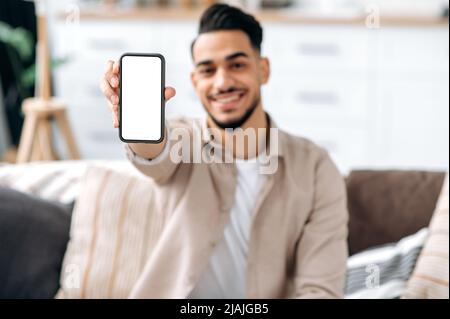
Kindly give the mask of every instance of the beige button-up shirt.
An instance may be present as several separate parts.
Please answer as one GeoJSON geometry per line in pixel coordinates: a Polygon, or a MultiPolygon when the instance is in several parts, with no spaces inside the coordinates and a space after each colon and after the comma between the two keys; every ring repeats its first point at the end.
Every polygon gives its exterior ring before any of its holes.
{"type": "MultiPolygon", "coordinates": [[[[266,177],[266,181],[258,197],[253,211],[247,259],[246,298],[338,298],[343,296],[347,255],[347,224],[348,218],[345,186],[342,177],[325,150],[306,139],[278,130],[277,139],[278,148],[269,147],[268,158],[277,162],[277,169],[266,177]]],[[[157,190],[155,200],[164,220],[162,230],[141,275],[129,298],[187,298],[205,268],[216,245],[223,235],[233,203],[236,184],[236,170],[233,163],[176,162],[169,154],[176,142],[168,138],[165,150],[155,159],[149,160],[139,157],[126,145],[127,156],[137,169],[155,181],[157,190]]],[[[200,144],[205,148],[213,143],[209,135],[204,133],[206,129],[206,120],[180,118],[167,122],[165,133],[169,136],[174,128],[184,128],[192,138],[196,131],[201,133],[200,144]]],[[[277,128],[271,119],[271,128],[277,128]]]]}

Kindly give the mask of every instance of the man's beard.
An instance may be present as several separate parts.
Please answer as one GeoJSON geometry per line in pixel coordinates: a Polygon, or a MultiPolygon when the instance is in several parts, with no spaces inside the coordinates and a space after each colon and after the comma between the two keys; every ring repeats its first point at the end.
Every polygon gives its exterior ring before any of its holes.
{"type": "Polygon", "coordinates": [[[209,112],[208,111],[206,107],[205,108],[205,109],[212,120],[219,128],[224,129],[231,129],[233,130],[240,127],[249,119],[260,102],[260,95],[258,95],[242,117],[236,120],[228,122],[223,122],[219,121],[209,112]]]}

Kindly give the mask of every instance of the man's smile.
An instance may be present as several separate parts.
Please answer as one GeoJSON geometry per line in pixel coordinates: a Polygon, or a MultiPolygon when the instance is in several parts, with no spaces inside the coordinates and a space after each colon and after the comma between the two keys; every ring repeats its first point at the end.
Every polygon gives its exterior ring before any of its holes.
{"type": "Polygon", "coordinates": [[[235,91],[227,93],[222,93],[211,96],[209,98],[213,107],[221,111],[229,111],[235,109],[242,100],[243,98],[246,94],[246,90],[235,90],[235,91]]]}

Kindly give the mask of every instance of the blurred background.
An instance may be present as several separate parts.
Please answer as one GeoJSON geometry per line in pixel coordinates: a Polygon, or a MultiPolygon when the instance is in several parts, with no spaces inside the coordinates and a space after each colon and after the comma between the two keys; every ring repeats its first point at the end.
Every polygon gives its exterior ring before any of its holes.
{"type": "MultiPolygon", "coordinates": [[[[226,2],[240,6],[257,16],[264,27],[263,54],[271,59],[272,74],[269,84],[263,87],[263,105],[280,127],[292,133],[310,138],[328,150],[343,174],[358,168],[384,168],[448,170],[449,160],[449,67],[448,0],[235,0],[226,2]]],[[[107,59],[117,60],[123,52],[159,52],[166,57],[166,84],[177,88],[177,96],[167,104],[166,113],[168,117],[181,114],[197,117],[204,116],[204,111],[191,85],[189,76],[192,66],[189,49],[196,32],[199,18],[204,7],[217,1],[209,0],[167,0],[81,1],[51,0],[43,1],[1,0],[0,5],[0,160],[15,163],[24,121],[22,106],[24,99],[36,95],[36,70],[43,69],[35,48],[38,35],[36,13],[46,18],[46,40],[49,48],[51,94],[66,103],[68,120],[82,159],[125,159],[117,130],[113,129],[107,103],[98,86],[107,59]]],[[[63,159],[68,157],[59,132],[55,127],[50,142],[63,159]]]]}

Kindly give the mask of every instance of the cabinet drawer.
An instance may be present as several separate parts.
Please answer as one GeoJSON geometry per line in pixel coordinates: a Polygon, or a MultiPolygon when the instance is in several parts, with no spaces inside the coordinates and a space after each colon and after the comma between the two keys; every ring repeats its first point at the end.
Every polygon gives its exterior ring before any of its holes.
{"type": "Polygon", "coordinates": [[[368,96],[368,85],[364,74],[353,77],[336,77],[335,75],[323,76],[304,74],[300,77],[289,75],[282,76],[281,73],[273,83],[269,84],[265,90],[265,96],[267,100],[265,103],[267,109],[276,113],[288,116],[294,116],[301,119],[305,122],[314,121],[314,122],[333,123],[341,121],[350,122],[360,125],[365,123],[367,114],[368,96]]]}
{"type": "Polygon", "coordinates": [[[112,119],[111,114],[108,107],[105,103],[99,104],[94,100],[84,99],[72,104],[68,108],[69,118],[75,130],[89,130],[92,128],[101,129],[103,130],[112,128],[112,119]]]}
{"type": "Polygon", "coordinates": [[[99,103],[106,105],[106,99],[103,94],[100,88],[99,81],[100,77],[97,77],[96,81],[88,81],[84,82],[76,81],[60,81],[55,87],[55,95],[65,101],[69,104],[80,104],[77,102],[81,100],[85,101],[88,100],[90,103],[95,102],[95,104],[99,103]]]}
{"type": "MultiPolygon", "coordinates": [[[[118,135],[118,130],[113,128],[112,123],[111,116],[106,109],[91,108],[71,105],[68,109],[68,118],[74,137],[83,159],[92,159],[99,158],[104,159],[125,158],[121,144],[118,135]]],[[[59,129],[55,135],[56,149],[64,155],[66,151],[66,146],[61,137],[59,129]]]]}
{"type": "Polygon", "coordinates": [[[408,73],[433,71],[438,72],[448,72],[449,64],[449,39],[448,28],[437,28],[388,28],[380,30],[379,47],[379,66],[381,71],[386,72],[404,72],[408,73]]]}
{"type": "Polygon", "coordinates": [[[356,167],[362,167],[367,163],[368,153],[368,134],[366,130],[357,128],[345,127],[337,127],[314,125],[314,123],[307,125],[299,125],[294,119],[286,117],[277,117],[276,120],[280,129],[283,129],[295,135],[304,137],[309,139],[318,145],[326,149],[342,173],[346,173],[350,170],[356,167]]]}
{"type": "Polygon", "coordinates": [[[365,69],[368,67],[369,41],[367,30],[363,28],[339,26],[316,26],[273,24],[266,27],[265,54],[269,57],[277,57],[272,61],[274,68],[287,68],[300,71],[310,69],[315,70],[322,69],[326,70],[335,69],[365,69]]]}
{"type": "Polygon", "coordinates": [[[69,119],[77,142],[80,148],[83,158],[121,158],[123,150],[118,134],[118,129],[113,128],[111,115],[107,107],[89,107],[77,105],[69,108],[69,119]]]}
{"type": "Polygon", "coordinates": [[[440,169],[448,170],[449,156],[449,111],[448,78],[440,80],[427,77],[419,81],[412,81],[404,77],[394,77],[383,83],[379,98],[384,107],[384,116],[387,120],[383,122],[383,132],[390,138],[385,140],[379,155],[380,163],[387,166],[404,166],[425,169],[440,169]]]}
{"type": "Polygon", "coordinates": [[[105,66],[108,58],[87,59],[80,57],[75,57],[64,64],[57,67],[53,72],[55,88],[55,95],[65,100],[70,103],[76,102],[77,99],[84,98],[99,98],[103,97],[100,86],[100,80],[104,73],[105,66]]]}
{"type": "Polygon", "coordinates": [[[105,56],[103,55],[119,56],[123,53],[128,52],[151,52],[154,47],[156,52],[161,46],[161,37],[165,35],[161,31],[160,23],[156,22],[128,22],[122,23],[103,21],[83,21],[78,25],[66,25],[61,23],[57,25],[54,32],[56,45],[55,52],[58,54],[73,54],[84,57],[105,56]]]}

